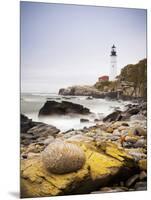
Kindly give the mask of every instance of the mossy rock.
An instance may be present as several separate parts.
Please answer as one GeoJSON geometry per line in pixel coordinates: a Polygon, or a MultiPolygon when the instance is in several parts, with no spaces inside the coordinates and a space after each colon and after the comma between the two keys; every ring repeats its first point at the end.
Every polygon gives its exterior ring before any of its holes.
{"type": "Polygon", "coordinates": [[[23,160],[21,160],[21,197],[41,197],[62,195],[69,194],[74,194],[80,188],[84,188],[86,193],[92,192],[92,185],[94,184],[96,188],[103,186],[109,182],[112,178],[116,178],[116,176],[124,166],[131,167],[128,163],[128,161],[131,161],[131,157],[123,150],[119,149],[116,145],[112,145],[110,142],[105,145],[105,150],[92,144],[85,144],[80,143],[79,146],[83,151],[85,155],[86,159],[85,163],[82,168],[74,172],[63,174],[55,174],[46,169],[42,161],[41,156],[23,160]]]}
{"type": "Polygon", "coordinates": [[[106,92],[116,91],[116,90],[118,83],[117,81],[106,81],[102,82],[98,82],[94,85],[97,89],[101,91],[106,92]]]}

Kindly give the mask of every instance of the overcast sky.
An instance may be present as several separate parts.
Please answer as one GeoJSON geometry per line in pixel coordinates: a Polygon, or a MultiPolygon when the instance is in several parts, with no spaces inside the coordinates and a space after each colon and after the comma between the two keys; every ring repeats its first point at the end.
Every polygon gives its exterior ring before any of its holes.
{"type": "Polygon", "coordinates": [[[79,6],[75,5],[42,3],[21,2],[21,92],[57,92],[60,88],[73,85],[94,84],[97,80],[99,76],[109,74],[110,66],[110,55],[111,47],[114,43],[117,48],[117,61],[118,73],[126,64],[136,63],[140,60],[146,57],[146,10],[142,9],[134,9],[112,8],[92,6],[79,6]]]}

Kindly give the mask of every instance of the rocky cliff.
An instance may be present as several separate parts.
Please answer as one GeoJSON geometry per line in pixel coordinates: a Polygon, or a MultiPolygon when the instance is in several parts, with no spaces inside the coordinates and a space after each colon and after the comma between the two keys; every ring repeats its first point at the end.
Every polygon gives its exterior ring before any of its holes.
{"type": "Polygon", "coordinates": [[[99,90],[103,92],[111,92],[115,91],[119,92],[120,95],[124,97],[141,97],[146,98],[147,94],[147,59],[143,59],[136,64],[130,64],[124,67],[121,71],[120,75],[118,76],[116,81],[97,82],[95,85],[95,87],[99,90]]]}

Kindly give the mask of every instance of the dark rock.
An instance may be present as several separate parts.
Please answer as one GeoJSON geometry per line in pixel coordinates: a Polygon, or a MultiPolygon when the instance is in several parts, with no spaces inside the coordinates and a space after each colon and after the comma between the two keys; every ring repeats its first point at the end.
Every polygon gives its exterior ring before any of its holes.
{"type": "Polygon", "coordinates": [[[120,111],[116,111],[106,116],[103,120],[103,122],[108,122],[117,121],[121,120],[122,116],[121,115],[122,112],[120,111]]]}
{"type": "Polygon", "coordinates": [[[35,122],[30,119],[24,115],[21,115],[21,144],[26,145],[30,145],[32,143],[37,143],[42,142],[46,139],[51,136],[56,137],[56,135],[61,131],[55,127],[51,125],[48,125],[44,123],[39,122],[35,122]]]}
{"type": "Polygon", "coordinates": [[[127,148],[132,148],[133,147],[133,143],[129,142],[123,142],[122,145],[122,147],[127,148]]]}
{"type": "Polygon", "coordinates": [[[21,117],[19,118],[21,118],[21,122],[25,122],[29,121],[28,117],[22,114],[21,113],[21,117]]]}
{"type": "Polygon", "coordinates": [[[21,159],[27,159],[28,156],[25,154],[24,153],[21,157],[23,158],[21,159]]]}
{"type": "Polygon", "coordinates": [[[137,190],[138,191],[143,190],[147,190],[147,182],[145,181],[139,181],[141,182],[137,182],[134,187],[136,191],[137,190]]]}
{"type": "Polygon", "coordinates": [[[61,131],[55,127],[51,125],[43,124],[39,124],[39,125],[32,127],[34,128],[29,129],[27,133],[37,137],[43,137],[54,136],[61,131]]]}
{"type": "Polygon", "coordinates": [[[40,110],[39,112],[39,116],[51,115],[55,115],[60,114],[58,115],[74,114],[90,114],[90,110],[89,109],[82,106],[83,105],[76,104],[71,102],[63,101],[61,103],[54,101],[47,101],[44,105],[40,110]]]}
{"type": "Polygon", "coordinates": [[[105,97],[106,98],[113,99],[117,99],[118,98],[117,95],[118,97],[118,92],[114,91],[116,92],[106,92],[104,93],[105,97]]]}
{"type": "Polygon", "coordinates": [[[100,120],[101,119],[96,119],[98,118],[94,119],[94,122],[99,122],[100,120]]]}
{"type": "Polygon", "coordinates": [[[138,114],[140,110],[137,108],[131,108],[133,109],[129,109],[127,112],[132,115],[134,115],[138,114]]]}
{"type": "MultiPolygon", "coordinates": [[[[117,110],[107,116],[102,120],[105,122],[119,121],[123,121],[130,120],[130,119],[137,120],[141,119],[142,120],[146,120],[145,114],[144,116],[142,112],[142,107],[138,105],[128,104],[126,107],[128,108],[124,111],[117,110]]],[[[146,112],[146,110],[143,110],[143,112],[146,112]]],[[[147,107],[143,106],[145,107],[144,109],[147,107]]],[[[127,127],[127,124],[126,125],[127,127]]]]}
{"type": "Polygon", "coordinates": [[[120,125],[125,126],[129,126],[129,124],[125,122],[124,122],[120,125]]]}
{"type": "Polygon", "coordinates": [[[94,99],[93,98],[92,96],[89,96],[85,99],[90,100],[94,99]]]}
{"type": "Polygon", "coordinates": [[[89,122],[89,119],[82,118],[81,117],[80,122],[89,122]]]}
{"type": "Polygon", "coordinates": [[[125,187],[130,187],[131,186],[135,183],[137,183],[135,182],[139,179],[140,175],[138,174],[136,174],[132,176],[127,180],[125,185],[127,186],[125,187]]]}
{"type": "Polygon", "coordinates": [[[21,133],[25,133],[31,128],[35,126],[35,125],[42,124],[41,122],[33,122],[32,119],[30,119],[26,116],[22,114],[21,113],[20,122],[21,120],[20,124],[21,128],[21,133]]]}

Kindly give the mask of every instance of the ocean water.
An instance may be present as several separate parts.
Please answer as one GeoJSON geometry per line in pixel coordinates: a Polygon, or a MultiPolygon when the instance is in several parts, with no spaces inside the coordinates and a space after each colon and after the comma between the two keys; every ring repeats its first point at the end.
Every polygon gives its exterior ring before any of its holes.
{"type": "Polygon", "coordinates": [[[60,129],[62,131],[66,131],[70,129],[80,129],[84,127],[91,127],[89,126],[95,125],[94,119],[101,119],[112,112],[116,109],[124,110],[125,109],[125,105],[129,103],[128,101],[100,99],[96,99],[94,98],[90,100],[85,96],[63,96],[55,94],[39,93],[30,94],[24,93],[25,94],[21,94],[21,112],[34,121],[43,122],[48,124],[53,125],[60,129]],[[59,116],[38,117],[38,113],[40,109],[44,104],[47,100],[52,100],[60,102],[63,101],[67,101],[79,104],[84,106],[85,107],[89,108],[92,113],[93,114],[87,115],[82,115],[84,116],[79,115],[73,116],[63,116],[57,115],[59,116]],[[82,123],[80,122],[80,118],[84,118],[89,119],[89,122],[82,123]]]}

